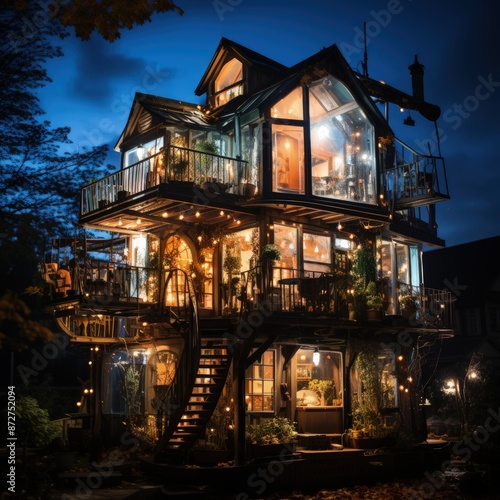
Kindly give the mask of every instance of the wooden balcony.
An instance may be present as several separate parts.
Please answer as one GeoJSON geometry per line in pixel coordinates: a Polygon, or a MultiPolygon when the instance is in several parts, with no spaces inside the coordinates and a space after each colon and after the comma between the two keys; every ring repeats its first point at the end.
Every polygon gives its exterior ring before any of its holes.
{"type": "Polygon", "coordinates": [[[170,146],[164,150],[99,180],[95,181],[81,190],[81,217],[114,204],[149,191],[163,184],[179,182],[188,183],[199,188],[240,196],[254,196],[258,187],[250,182],[250,168],[248,162],[237,158],[233,158],[175,146],[170,146]]]}

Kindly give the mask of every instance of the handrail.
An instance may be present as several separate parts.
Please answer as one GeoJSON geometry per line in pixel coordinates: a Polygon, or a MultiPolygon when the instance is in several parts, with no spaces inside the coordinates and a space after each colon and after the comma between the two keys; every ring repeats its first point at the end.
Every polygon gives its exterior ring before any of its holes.
{"type": "Polygon", "coordinates": [[[191,182],[201,187],[206,183],[212,184],[212,189],[245,196],[246,185],[250,178],[250,167],[248,162],[244,160],[171,145],[164,149],[138,162],[93,182],[81,189],[81,215],[85,215],[113,203],[121,201],[127,198],[144,192],[161,184],[177,181],[191,182]]]}
{"type": "Polygon", "coordinates": [[[159,420],[161,424],[160,435],[155,447],[155,453],[159,453],[174,433],[177,425],[181,419],[190,397],[191,391],[197,376],[197,369],[193,369],[199,365],[201,350],[201,339],[199,329],[196,297],[193,285],[186,272],[180,269],[169,269],[166,273],[162,304],[166,304],[168,284],[173,281],[173,289],[176,290],[177,307],[173,307],[174,311],[174,321],[185,321],[184,325],[179,328],[184,340],[184,348],[173,381],[160,401],[157,401],[159,410],[159,420]],[[178,281],[182,277],[182,284],[178,281]]]}
{"type": "Polygon", "coordinates": [[[382,181],[385,191],[384,195],[387,200],[402,204],[412,202],[417,206],[421,204],[427,204],[432,200],[436,200],[449,198],[448,184],[444,159],[440,156],[427,155],[419,153],[399,139],[393,138],[400,147],[392,146],[385,146],[385,159],[382,164],[382,181]],[[421,199],[420,203],[415,204],[417,199],[421,199]]]}

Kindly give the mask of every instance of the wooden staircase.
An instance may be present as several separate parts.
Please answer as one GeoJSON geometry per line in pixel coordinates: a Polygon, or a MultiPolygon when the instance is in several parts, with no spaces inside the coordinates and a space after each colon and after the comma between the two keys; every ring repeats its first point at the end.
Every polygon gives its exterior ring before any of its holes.
{"type": "MultiPolygon", "coordinates": [[[[178,331],[185,342],[173,382],[159,403],[158,417],[160,436],[155,448],[155,461],[167,463],[185,463],[189,450],[197,440],[204,437],[207,424],[215,408],[224,388],[231,363],[232,357],[223,336],[223,331],[208,331],[204,337],[200,333],[196,299],[191,282],[187,275],[179,270],[170,270],[167,275],[164,294],[171,283],[170,290],[175,290],[176,300],[174,300],[176,307],[167,307],[171,326],[178,331]]],[[[161,303],[165,304],[165,298],[161,303]]]]}
{"type": "Polygon", "coordinates": [[[188,394],[187,401],[180,417],[175,423],[172,418],[170,428],[166,430],[165,435],[170,437],[164,439],[156,454],[156,462],[171,463],[185,463],[190,448],[195,444],[196,440],[204,438],[207,425],[223,391],[231,363],[232,356],[224,342],[220,340],[202,338],[198,366],[193,368],[196,372],[196,376],[191,387],[185,388],[188,394]]]}

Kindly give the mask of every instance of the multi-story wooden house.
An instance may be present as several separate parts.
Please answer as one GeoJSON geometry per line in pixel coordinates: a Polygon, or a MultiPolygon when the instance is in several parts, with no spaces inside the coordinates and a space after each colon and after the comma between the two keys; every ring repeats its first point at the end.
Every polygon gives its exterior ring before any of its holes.
{"type": "Polygon", "coordinates": [[[362,341],[377,347],[383,396],[374,404],[381,414],[398,413],[409,428],[418,428],[418,349],[422,340],[452,333],[449,292],[426,288],[422,278],[421,245],[444,246],[436,231],[434,204],[449,199],[443,158],[419,153],[397,139],[383,110],[392,105],[409,109],[434,122],[441,110],[423,99],[423,68],[416,59],[411,67],[414,95],[409,95],[352,70],[334,44],[292,67],[287,67],[223,37],[194,94],[207,97],[204,106],[152,95],[137,94],[116,148],[123,162],[119,171],[82,188],[80,221],[84,228],[109,232],[109,240],[87,240],[84,255],[76,255],[67,273],[59,276],[56,264],[45,264],[45,275],[56,291],[50,306],[73,343],[90,347],[92,368],[85,404],[94,417],[94,427],[111,436],[127,415],[135,418],[136,430],[155,444],[157,454],[172,460],[183,460],[188,449],[204,434],[221,394],[225,395],[235,438],[237,462],[243,462],[245,424],[277,414],[298,422],[298,432],[339,436],[352,426],[353,412],[366,397],[355,362],[362,341]],[[366,286],[374,281],[382,315],[372,320],[367,317],[366,286]],[[97,258],[104,250],[110,254],[106,262],[97,258]],[[413,304],[409,320],[404,305],[413,304]],[[327,381],[321,393],[317,381],[327,381]]]}

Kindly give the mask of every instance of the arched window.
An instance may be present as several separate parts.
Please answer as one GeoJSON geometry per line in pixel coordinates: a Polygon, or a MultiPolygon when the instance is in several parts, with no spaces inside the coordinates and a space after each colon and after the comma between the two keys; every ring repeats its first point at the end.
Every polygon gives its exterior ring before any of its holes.
{"type": "Polygon", "coordinates": [[[215,105],[220,106],[225,104],[230,100],[237,96],[242,95],[243,91],[243,64],[238,60],[234,58],[225,64],[215,81],[215,105]]]}
{"type": "MultiPolygon", "coordinates": [[[[180,269],[184,271],[192,281],[196,294],[199,307],[213,309],[213,252],[205,249],[199,257],[197,261],[193,258],[193,254],[186,240],[178,235],[172,235],[166,240],[163,258],[163,268],[167,271],[170,269],[180,269]]],[[[172,305],[175,301],[175,297],[178,297],[174,290],[174,282],[168,281],[165,296],[165,305],[172,305]]],[[[182,292],[180,289],[176,292],[182,292]]]]}

